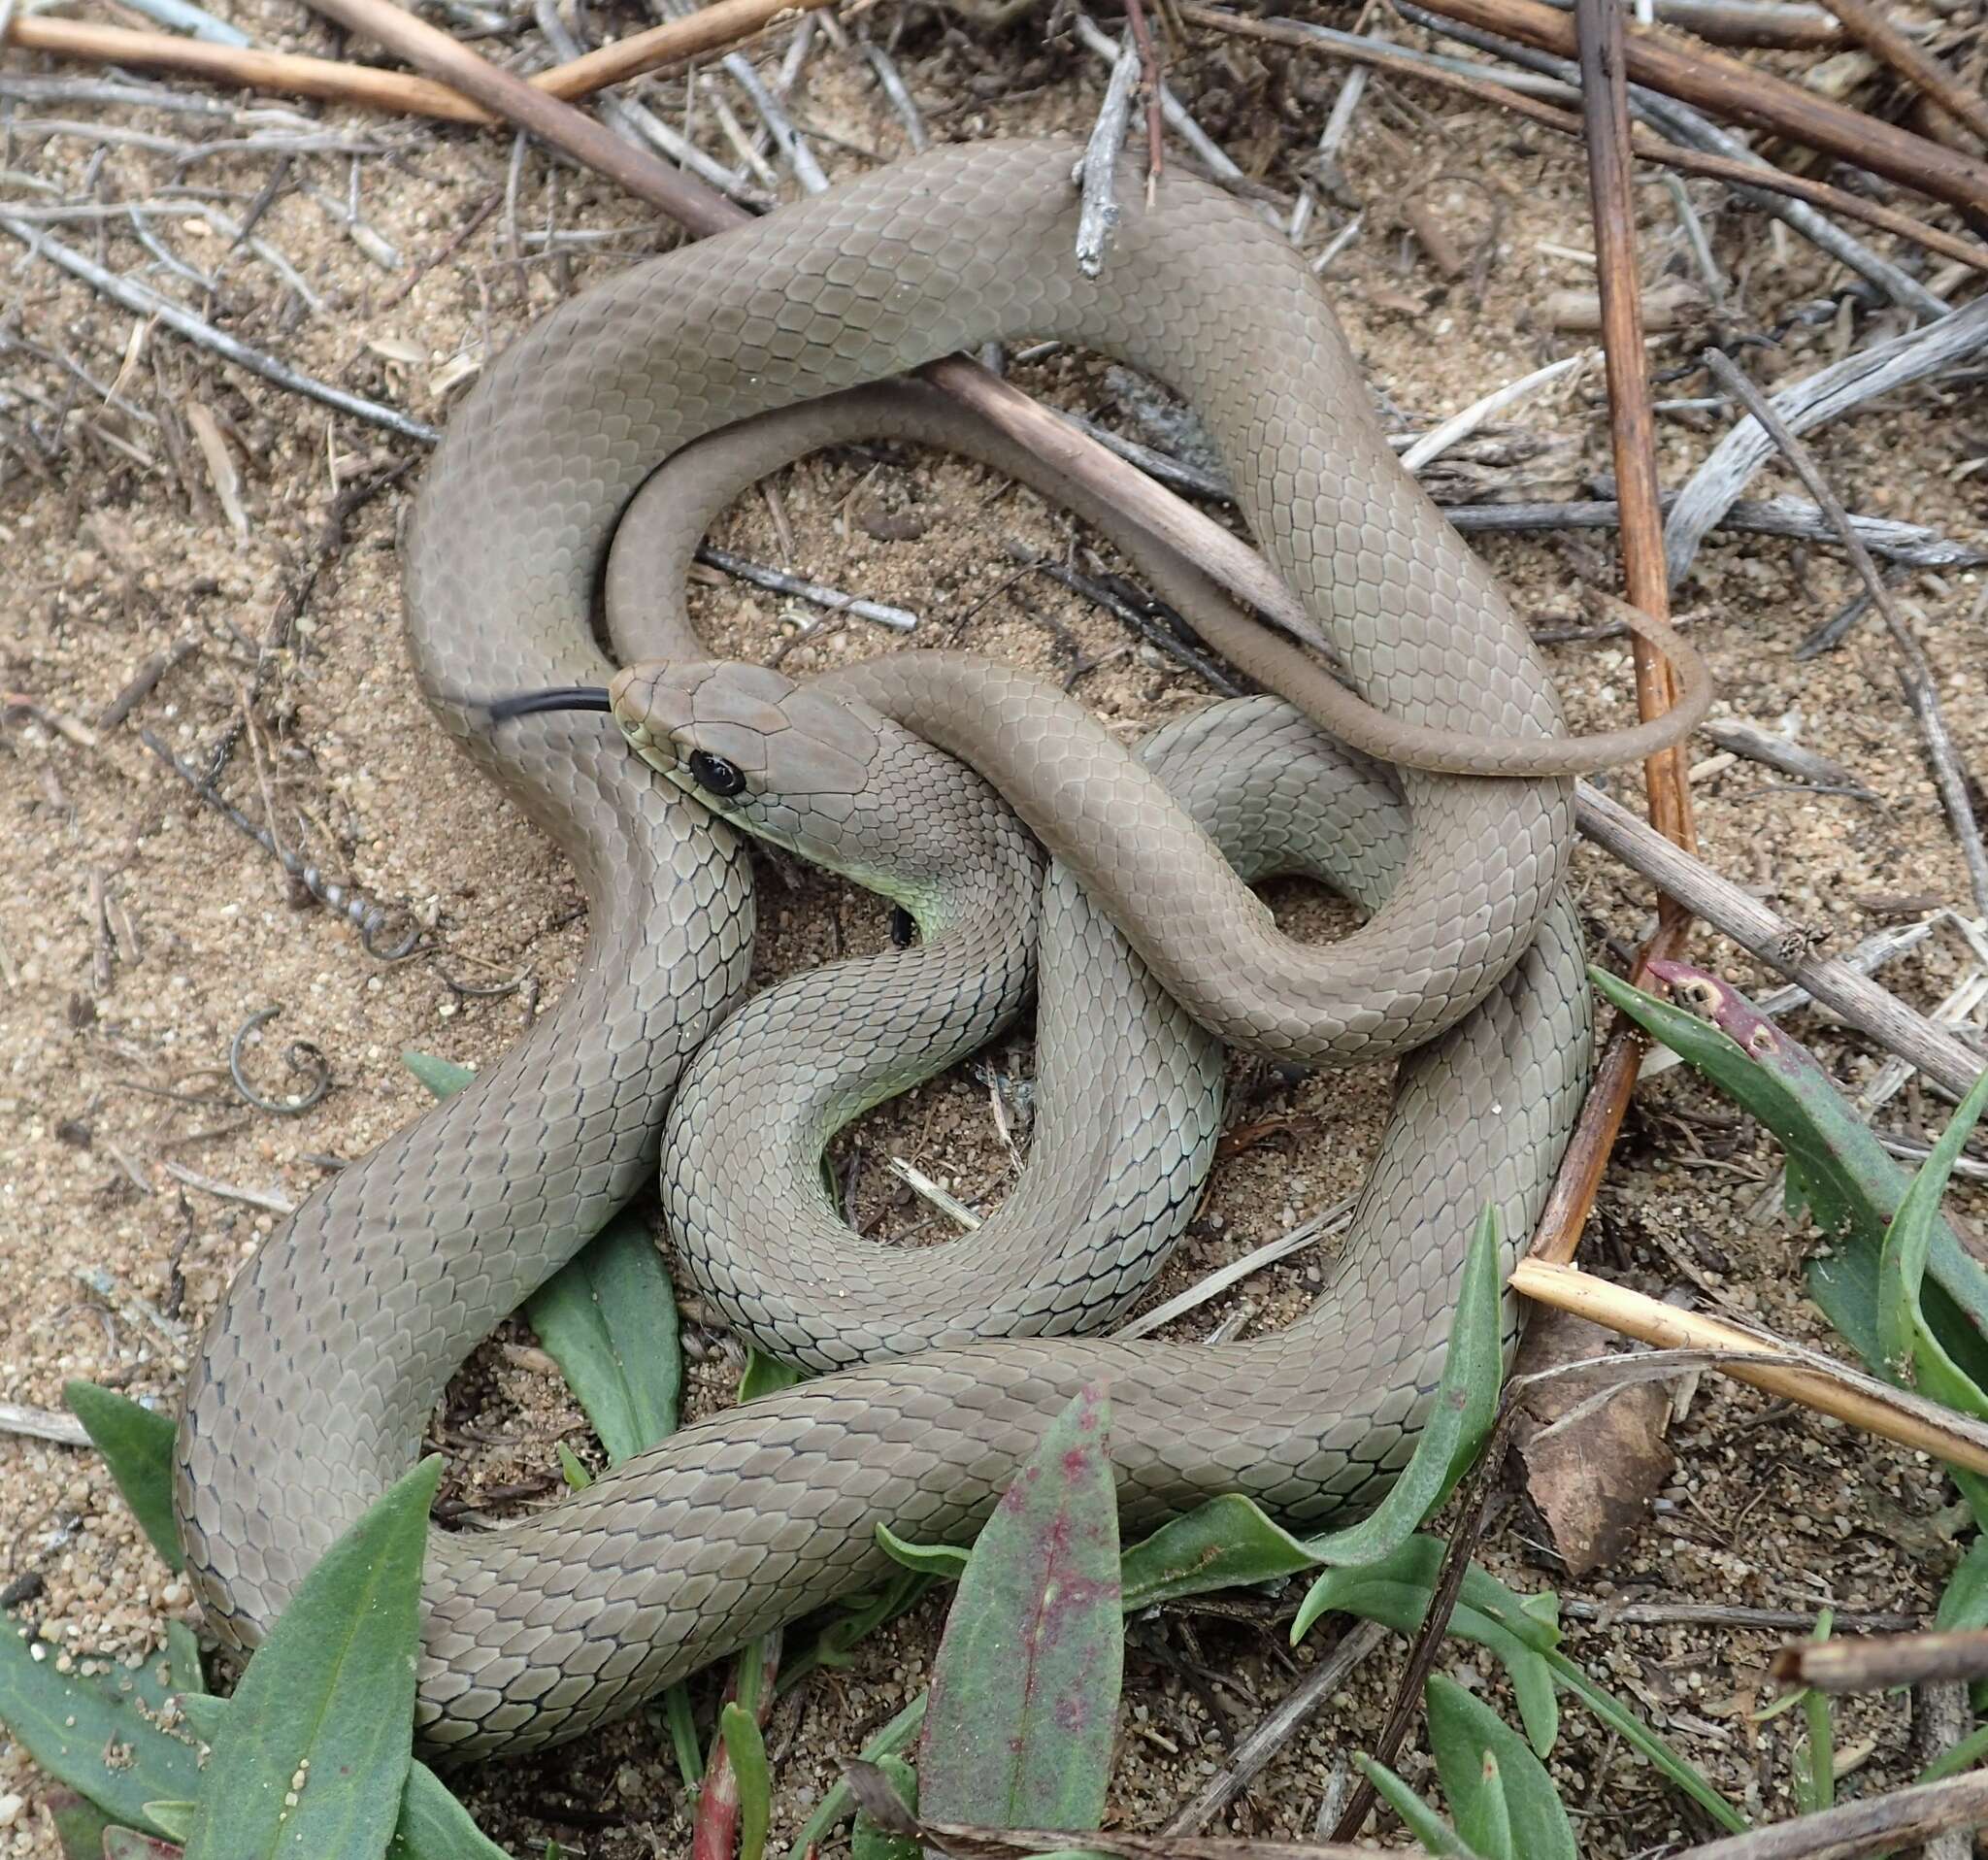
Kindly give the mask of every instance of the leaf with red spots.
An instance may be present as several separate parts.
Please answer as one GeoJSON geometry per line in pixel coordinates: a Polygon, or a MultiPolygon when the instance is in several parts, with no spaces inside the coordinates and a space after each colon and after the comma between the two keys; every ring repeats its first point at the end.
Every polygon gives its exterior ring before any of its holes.
{"type": "Polygon", "coordinates": [[[962,1577],[935,1664],[918,1769],[924,1813],[936,1820],[1004,1827],[1097,1828],[1104,1812],[1122,1674],[1123,1650],[1116,1497],[1109,1451],[1109,1406],[1100,1385],[1082,1390],[1047,1431],[981,1533],[962,1577]]]}

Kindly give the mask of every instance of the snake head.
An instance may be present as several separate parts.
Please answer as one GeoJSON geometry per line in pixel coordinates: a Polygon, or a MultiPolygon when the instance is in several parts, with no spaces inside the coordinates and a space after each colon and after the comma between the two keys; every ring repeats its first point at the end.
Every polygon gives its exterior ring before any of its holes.
{"type": "Polygon", "coordinates": [[[848,870],[837,847],[864,794],[872,789],[883,739],[896,728],[862,706],[839,700],[765,667],[732,661],[641,663],[620,671],[609,688],[611,714],[638,755],[703,805],[747,831],[834,869],[848,870]]]}

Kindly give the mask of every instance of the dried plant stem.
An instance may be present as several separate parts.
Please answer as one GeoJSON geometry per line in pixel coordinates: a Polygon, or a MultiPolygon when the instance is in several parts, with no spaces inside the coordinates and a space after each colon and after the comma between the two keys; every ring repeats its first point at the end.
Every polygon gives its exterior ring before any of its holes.
{"type": "MultiPolygon", "coordinates": [[[[446,83],[353,64],[37,16],[16,17],[3,43],[83,60],[188,73],[261,90],[348,102],[384,111],[485,124],[502,119],[446,83]]],[[[570,100],[589,96],[608,85],[693,59],[755,34],[774,22],[827,4],[830,0],[718,0],[684,18],[667,22],[521,81],[550,96],[570,100]]]]}
{"type": "MultiPolygon", "coordinates": [[[[1494,82],[1457,73],[1409,49],[1291,19],[1260,19],[1182,0],[1180,11],[1189,21],[1231,34],[1318,51],[1381,68],[1482,100],[1576,139],[1585,134],[1580,116],[1494,82]]],[[[1637,157],[1740,188],[1778,193],[1895,234],[1976,269],[1988,269],[1988,249],[1838,188],[1762,163],[1707,153],[1637,135],[1631,147],[1637,157]]]]}
{"type": "MultiPolygon", "coordinates": [[[[1624,580],[1629,605],[1667,622],[1671,616],[1653,414],[1646,376],[1630,159],[1630,121],[1624,67],[1624,16],[1613,0],[1575,0],[1591,194],[1618,497],[1624,580]]],[[[1562,1262],[1573,1258],[1634,1089],[1647,1043],[1625,1016],[1608,1041],[1530,1246],[1536,1257],[1562,1262]]],[[[1643,765],[1651,826],[1688,854],[1697,850],[1683,747],[1677,744],[1643,765]]],[[[1638,635],[1633,642],[1639,712],[1645,720],[1665,714],[1675,705],[1679,691],[1667,661],[1638,635]]],[[[1659,930],[1640,960],[1633,980],[1643,980],[1649,959],[1681,955],[1690,931],[1689,910],[1668,892],[1659,891],[1659,930]]]]}
{"type": "MultiPolygon", "coordinates": [[[[1760,69],[1710,51],[1691,51],[1663,34],[1630,24],[1624,41],[1627,79],[1736,121],[1766,129],[1882,176],[1925,195],[1978,212],[1988,210],[1988,164],[1823,97],[1760,69]]],[[[1423,0],[1437,13],[1566,56],[1577,55],[1574,20],[1532,0],[1423,0]]]]}
{"type": "Polygon", "coordinates": [[[1947,115],[1988,142],[1988,105],[1978,90],[1971,90],[1949,70],[1906,37],[1879,8],[1865,0],[1823,0],[1827,6],[1856,40],[1938,105],[1947,115]]]}
{"type": "Polygon", "coordinates": [[[1839,960],[1811,955],[1814,933],[1778,913],[1669,841],[1587,782],[1576,782],[1576,818],[1584,835],[1688,905],[1695,913],[1803,988],[1844,1022],[1910,1063],[1942,1089],[1958,1097],[1968,1092],[1985,1068],[1982,1058],[1878,984],[1839,960]]]}
{"type": "Polygon", "coordinates": [[[1519,1260],[1508,1282],[1524,1296],[1662,1348],[1721,1351],[1720,1368],[1735,1378],[1913,1449],[1978,1473],[1988,1473],[1988,1439],[1979,1426],[1918,1397],[1891,1389],[1855,1370],[1706,1313],[1685,1311],[1567,1265],[1529,1258],[1519,1260]]]}
{"type": "Polygon", "coordinates": [[[1781,1648],[1771,1662],[1770,1673],[1778,1680],[1835,1694],[1865,1692],[1934,1681],[1972,1680],[1988,1676],[1988,1631],[1961,1631],[1852,1637],[1801,1643],[1781,1648]]]}

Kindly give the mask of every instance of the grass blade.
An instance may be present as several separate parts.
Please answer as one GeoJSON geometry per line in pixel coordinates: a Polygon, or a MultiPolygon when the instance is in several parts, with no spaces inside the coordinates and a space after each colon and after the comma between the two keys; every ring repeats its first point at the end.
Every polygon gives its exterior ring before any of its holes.
{"type": "Polygon", "coordinates": [[[86,1380],[71,1380],[64,1385],[64,1399],[102,1455],[126,1503],[158,1554],[176,1573],[184,1568],[172,1507],[172,1455],[177,1428],[171,1415],[150,1410],[86,1380]]]}
{"type": "Polygon", "coordinates": [[[924,1814],[934,1820],[1006,1827],[1095,1828],[1104,1812],[1124,1658],[1116,1495],[1108,1450],[1109,1406],[1101,1387],[1091,1384],[1065,1409],[1016,1476],[979,1538],[963,1575],[935,1663],[919,1764],[924,1814]]]}
{"type": "Polygon", "coordinates": [[[251,1661],[213,1741],[203,1800],[226,1810],[204,1813],[188,1848],[188,1860],[272,1860],[306,1853],[367,1859],[384,1853],[397,1822],[411,1764],[419,1592],[429,1511],[443,1466],[438,1455],[411,1471],[336,1542],[302,1585],[251,1661]]]}

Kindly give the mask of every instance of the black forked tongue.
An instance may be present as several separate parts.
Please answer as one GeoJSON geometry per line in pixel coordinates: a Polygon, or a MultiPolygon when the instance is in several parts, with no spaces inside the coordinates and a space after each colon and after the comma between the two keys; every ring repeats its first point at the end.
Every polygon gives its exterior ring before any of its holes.
{"type": "Polygon", "coordinates": [[[492,722],[501,722],[524,715],[557,712],[587,712],[608,713],[612,710],[609,689],[599,686],[569,686],[545,689],[491,701],[486,707],[492,722]]]}

